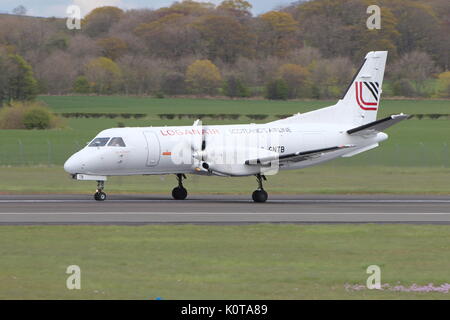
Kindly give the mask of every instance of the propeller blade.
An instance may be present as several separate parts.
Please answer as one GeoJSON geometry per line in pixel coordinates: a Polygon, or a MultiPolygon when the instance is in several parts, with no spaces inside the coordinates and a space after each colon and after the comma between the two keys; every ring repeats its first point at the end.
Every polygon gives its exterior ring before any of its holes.
{"type": "Polygon", "coordinates": [[[198,135],[193,135],[192,143],[191,147],[192,151],[197,152],[202,151],[203,149],[203,125],[201,120],[199,119],[195,121],[193,125],[194,130],[201,133],[198,135]]]}
{"type": "Polygon", "coordinates": [[[194,167],[200,170],[204,170],[202,169],[202,165],[205,157],[204,151],[205,153],[206,147],[206,138],[203,130],[203,126],[202,121],[199,119],[194,122],[193,127],[195,131],[202,133],[199,135],[195,135],[193,136],[193,140],[191,145],[191,149],[193,152],[194,163],[194,167]]]}

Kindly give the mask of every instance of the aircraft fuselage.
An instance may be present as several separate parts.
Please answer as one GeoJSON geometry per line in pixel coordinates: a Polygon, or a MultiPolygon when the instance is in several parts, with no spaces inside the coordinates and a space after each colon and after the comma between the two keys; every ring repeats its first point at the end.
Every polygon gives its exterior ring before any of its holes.
{"type": "MultiPolygon", "coordinates": [[[[268,124],[233,125],[205,126],[197,128],[191,126],[167,127],[116,128],[104,130],[95,139],[105,139],[122,138],[126,146],[108,146],[108,142],[102,146],[87,146],[72,156],[65,164],[65,170],[73,174],[102,175],[150,175],[173,174],[214,174],[214,171],[196,170],[195,162],[190,147],[195,139],[204,137],[206,144],[206,154],[213,146],[216,155],[220,149],[226,150],[228,158],[221,154],[214,158],[214,163],[228,169],[218,171],[219,175],[240,176],[254,175],[261,172],[259,167],[246,165],[243,160],[253,155],[250,148],[258,152],[276,153],[280,156],[304,150],[320,149],[335,145],[352,145],[352,148],[300,162],[285,163],[279,167],[280,170],[297,169],[311,166],[340,157],[356,150],[370,146],[387,139],[387,134],[381,133],[369,137],[351,136],[346,133],[346,127],[341,127],[337,125],[310,124],[294,125],[274,125],[268,124]]],[[[211,161],[211,157],[206,157],[205,162],[211,161]]]]}

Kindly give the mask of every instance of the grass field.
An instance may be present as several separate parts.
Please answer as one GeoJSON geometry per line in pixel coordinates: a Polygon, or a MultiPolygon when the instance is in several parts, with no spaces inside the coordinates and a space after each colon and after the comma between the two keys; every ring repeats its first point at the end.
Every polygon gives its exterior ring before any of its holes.
{"type": "Polygon", "coordinates": [[[366,284],[367,277],[366,270],[369,265],[378,265],[381,269],[381,280],[383,284],[410,286],[416,284],[421,286],[432,283],[436,286],[449,283],[450,275],[450,229],[444,226],[380,225],[326,225],[316,226],[278,225],[254,225],[250,226],[209,226],[83,227],[66,226],[0,227],[0,299],[154,299],[158,296],[167,299],[448,299],[450,293],[401,292],[369,290],[347,291],[345,285],[366,284]],[[81,290],[66,290],[66,267],[74,264],[81,267],[81,290]]]}
{"type": "MultiPolygon", "coordinates": [[[[337,166],[327,165],[292,171],[284,171],[275,176],[268,176],[268,180],[265,184],[266,190],[271,194],[308,194],[358,193],[363,194],[368,193],[429,194],[450,194],[450,168],[442,168],[398,167],[374,166],[337,166]]],[[[1,193],[76,193],[93,194],[96,187],[96,182],[77,181],[73,180],[59,167],[0,167],[0,187],[1,193]]],[[[137,193],[160,194],[170,197],[170,193],[176,185],[175,176],[152,176],[110,177],[106,183],[105,193],[116,194],[137,193]]],[[[198,194],[244,194],[250,196],[257,185],[255,177],[233,178],[211,177],[188,176],[185,185],[191,195],[198,194]]]]}

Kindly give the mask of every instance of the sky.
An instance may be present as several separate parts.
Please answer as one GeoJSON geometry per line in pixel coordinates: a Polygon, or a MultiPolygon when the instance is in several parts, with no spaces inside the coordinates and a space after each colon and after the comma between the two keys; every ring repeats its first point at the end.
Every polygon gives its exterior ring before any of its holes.
{"type": "MultiPolygon", "coordinates": [[[[110,5],[119,7],[123,9],[146,8],[157,9],[157,8],[170,6],[175,0],[0,0],[0,13],[11,13],[13,9],[20,5],[27,7],[27,15],[35,16],[48,17],[53,16],[62,17],[66,16],[67,7],[74,4],[80,6],[81,10],[83,16],[93,9],[100,6],[110,5]]],[[[274,9],[281,5],[286,5],[295,1],[293,0],[246,0],[253,5],[253,14],[257,15],[274,9]]],[[[221,2],[221,0],[211,0],[209,1],[197,0],[195,1],[211,2],[217,4],[221,2]]]]}

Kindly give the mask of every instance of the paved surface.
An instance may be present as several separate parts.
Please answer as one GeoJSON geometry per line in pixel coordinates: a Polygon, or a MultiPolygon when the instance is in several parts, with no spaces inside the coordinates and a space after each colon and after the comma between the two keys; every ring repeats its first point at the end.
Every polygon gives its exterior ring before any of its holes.
{"type": "Polygon", "coordinates": [[[412,196],[360,195],[292,195],[288,196],[272,195],[266,204],[255,204],[246,196],[224,196],[220,195],[208,196],[191,196],[187,201],[175,201],[166,196],[126,195],[108,196],[107,202],[95,202],[90,195],[0,195],[0,224],[118,224],[129,225],[171,223],[222,224],[271,223],[419,223],[450,224],[450,196],[412,196]]]}

